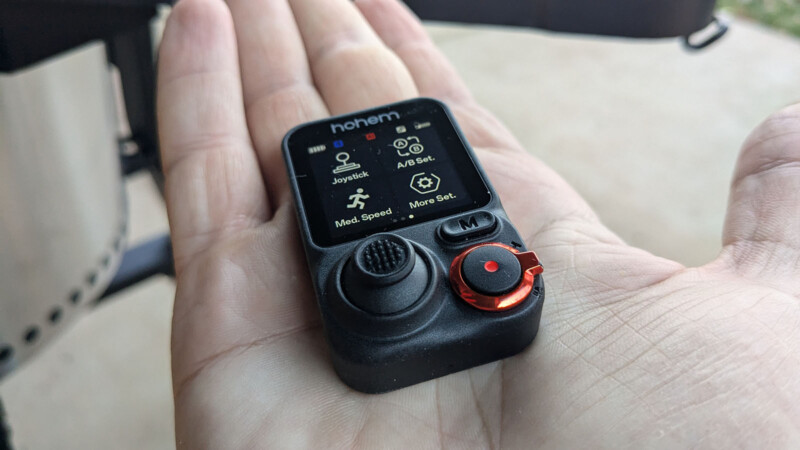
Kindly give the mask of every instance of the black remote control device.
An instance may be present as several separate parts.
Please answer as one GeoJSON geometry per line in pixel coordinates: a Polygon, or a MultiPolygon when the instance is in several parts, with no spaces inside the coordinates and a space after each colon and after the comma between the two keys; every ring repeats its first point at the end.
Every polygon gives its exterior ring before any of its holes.
{"type": "Polygon", "coordinates": [[[302,125],[287,133],[283,147],[310,271],[335,371],[346,384],[361,392],[376,393],[397,389],[517,354],[530,345],[538,330],[544,297],[542,268],[535,254],[528,250],[507,217],[482,168],[447,107],[436,99],[420,98],[302,125]]]}

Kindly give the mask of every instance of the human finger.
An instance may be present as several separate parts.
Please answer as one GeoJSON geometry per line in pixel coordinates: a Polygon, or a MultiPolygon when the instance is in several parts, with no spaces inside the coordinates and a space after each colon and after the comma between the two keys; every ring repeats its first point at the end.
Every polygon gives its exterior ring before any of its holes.
{"type": "Polygon", "coordinates": [[[244,114],[235,36],[229,11],[223,2],[218,0],[183,0],[176,5],[168,21],[160,51],[158,85],[158,116],[163,169],[165,174],[165,189],[177,269],[182,266],[182,262],[226,234],[262,223],[268,212],[268,202],[255,154],[250,143],[244,114]]]}
{"type": "Polygon", "coordinates": [[[732,184],[728,210],[723,233],[723,259],[741,274],[764,281],[771,280],[777,283],[790,282],[796,294],[800,294],[796,281],[800,271],[800,170],[800,104],[787,108],[773,115],[760,125],[747,139],[740,154],[732,184]]]}
{"type": "Polygon", "coordinates": [[[233,15],[238,43],[245,102],[250,133],[260,161],[261,167],[270,196],[274,202],[288,199],[288,184],[280,150],[282,138],[293,127],[299,124],[328,116],[328,111],[314,84],[306,56],[303,42],[292,12],[286,0],[228,0],[233,15]]]}
{"type": "Polygon", "coordinates": [[[399,58],[384,45],[352,2],[345,0],[289,0],[305,44],[306,52],[315,82],[331,113],[338,114],[380,105],[418,96],[418,92],[411,76],[399,58]]]}

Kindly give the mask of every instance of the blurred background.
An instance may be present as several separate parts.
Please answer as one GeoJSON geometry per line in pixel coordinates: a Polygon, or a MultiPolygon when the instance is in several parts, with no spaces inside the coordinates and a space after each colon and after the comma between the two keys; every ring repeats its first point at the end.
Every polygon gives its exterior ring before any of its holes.
{"type": "MultiPolygon", "coordinates": [[[[607,225],[629,243],[690,266],[706,263],[718,254],[728,187],[738,151],[747,134],[769,114],[800,99],[800,3],[796,0],[720,0],[717,15],[730,24],[730,32],[703,51],[690,52],[676,39],[634,39],[554,33],[522,27],[429,22],[426,26],[438,45],[455,65],[479,101],[508,125],[530,152],[556,169],[587,199],[607,225]]],[[[23,314],[10,306],[9,297],[27,283],[47,285],[47,273],[40,264],[0,267],[0,328],[0,366],[0,392],[15,449],[174,448],[169,351],[169,336],[174,284],[168,276],[155,276],[96,303],[123,262],[124,252],[167,232],[167,221],[155,174],[147,169],[152,161],[130,158],[150,142],[135,133],[137,117],[127,124],[125,107],[95,108],[76,86],[73,96],[59,96],[44,88],[40,101],[54,109],[66,108],[68,115],[94,117],[92,123],[107,121],[118,136],[123,159],[90,156],[74,163],[86,166],[86,174],[70,182],[75,191],[95,196],[104,218],[97,223],[78,222],[92,229],[85,241],[98,244],[97,268],[82,282],[77,301],[68,288],[58,306],[44,305],[40,326],[10,323],[13,314],[23,314]],[[132,174],[124,179],[124,193],[98,191],[98,173],[87,167],[103,162],[113,187],[116,170],[132,174]],[[5,347],[17,352],[5,354],[9,365],[2,366],[5,347]],[[27,356],[18,366],[14,354],[27,356]],[[8,274],[25,269],[13,279],[8,274]]],[[[9,212],[43,209],[41,213],[64,218],[71,212],[63,204],[45,208],[47,201],[22,188],[39,182],[8,169],[22,163],[2,145],[14,145],[20,115],[0,114],[0,256],[15,250],[11,236],[25,235],[9,212]]],[[[0,74],[0,109],[31,99],[12,87],[24,77],[60,61],[93,61],[109,52],[95,41],[13,73],[0,74]]],[[[57,79],[36,75],[44,87],[84,74],[86,63],[64,63],[57,79]]],[[[119,71],[112,71],[111,86],[117,105],[127,100],[119,71]]],[[[151,29],[156,43],[169,8],[162,7],[151,29]]],[[[55,226],[45,230],[49,239],[76,240],[55,226]]],[[[110,52],[113,59],[128,55],[122,43],[110,52]]],[[[83,80],[85,90],[97,85],[90,80],[83,80]]]]}

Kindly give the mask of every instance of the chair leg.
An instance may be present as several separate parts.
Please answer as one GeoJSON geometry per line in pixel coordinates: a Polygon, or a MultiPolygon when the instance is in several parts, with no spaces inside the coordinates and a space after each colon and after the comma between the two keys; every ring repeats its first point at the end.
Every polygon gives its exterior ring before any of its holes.
{"type": "Polygon", "coordinates": [[[10,430],[7,425],[5,418],[5,413],[3,408],[2,401],[0,401],[0,450],[11,450],[10,435],[10,430]]]}

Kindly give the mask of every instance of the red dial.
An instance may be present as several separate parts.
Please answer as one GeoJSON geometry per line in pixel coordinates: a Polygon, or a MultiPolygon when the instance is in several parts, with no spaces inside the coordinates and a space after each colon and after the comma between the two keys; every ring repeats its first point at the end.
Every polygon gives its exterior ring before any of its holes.
{"type": "MultiPolygon", "coordinates": [[[[507,245],[499,243],[486,243],[471,247],[463,252],[454,259],[450,267],[450,281],[454,290],[464,301],[481,310],[497,312],[507,310],[519,304],[529,296],[533,288],[535,276],[542,273],[543,269],[535,253],[531,251],[521,252],[507,245]],[[511,253],[521,268],[521,278],[516,286],[508,292],[500,294],[493,294],[482,292],[473,288],[465,277],[463,268],[465,259],[475,250],[489,246],[498,248],[511,253]]],[[[481,261],[482,268],[489,274],[494,274],[503,267],[498,267],[498,262],[494,260],[489,260],[485,262],[481,261]]]]}

